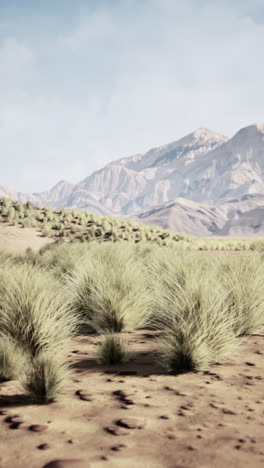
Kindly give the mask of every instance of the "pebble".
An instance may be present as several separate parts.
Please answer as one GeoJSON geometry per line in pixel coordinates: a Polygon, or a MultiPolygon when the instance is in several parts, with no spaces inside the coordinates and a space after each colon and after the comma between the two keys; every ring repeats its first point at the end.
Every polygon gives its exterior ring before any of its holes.
{"type": "Polygon", "coordinates": [[[33,432],[41,432],[47,429],[49,427],[46,425],[35,424],[30,426],[29,425],[29,430],[33,432]]]}
{"type": "Polygon", "coordinates": [[[56,459],[58,460],[54,460],[44,465],[43,468],[89,468],[89,464],[85,461],[80,459],[56,459]]]}
{"type": "Polygon", "coordinates": [[[117,427],[113,425],[111,426],[105,427],[105,430],[110,433],[114,435],[120,436],[118,435],[127,435],[128,433],[127,431],[119,427],[117,427]]]}
{"type": "Polygon", "coordinates": [[[125,419],[121,419],[116,422],[117,425],[123,427],[130,429],[141,429],[144,425],[144,423],[140,420],[133,418],[123,418],[125,419]]]}
{"type": "Polygon", "coordinates": [[[40,450],[46,450],[50,448],[50,445],[48,443],[44,443],[39,445],[36,447],[40,450]]]}

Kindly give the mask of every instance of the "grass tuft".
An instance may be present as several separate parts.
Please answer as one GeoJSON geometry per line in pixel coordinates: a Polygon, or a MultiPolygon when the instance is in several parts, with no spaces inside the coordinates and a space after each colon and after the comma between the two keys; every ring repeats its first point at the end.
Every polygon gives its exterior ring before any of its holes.
{"type": "Polygon", "coordinates": [[[101,341],[97,356],[97,362],[102,365],[113,365],[121,363],[126,362],[130,359],[130,355],[127,351],[125,347],[123,342],[120,337],[113,334],[110,334],[101,341]]]}
{"type": "Polygon", "coordinates": [[[24,353],[22,351],[16,344],[13,340],[5,336],[0,336],[0,380],[12,380],[16,379],[21,375],[25,368],[26,361],[24,353]]]}
{"type": "Polygon", "coordinates": [[[46,353],[41,353],[35,358],[31,360],[30,366],[25,378],[22,381],[23,388],[28,396],[35,402],[40,404],[43,403],[50,403],[56,399],[59,395],[63,393],[68,383],[70,375],[69,367],[57,359],[46,353]]]}

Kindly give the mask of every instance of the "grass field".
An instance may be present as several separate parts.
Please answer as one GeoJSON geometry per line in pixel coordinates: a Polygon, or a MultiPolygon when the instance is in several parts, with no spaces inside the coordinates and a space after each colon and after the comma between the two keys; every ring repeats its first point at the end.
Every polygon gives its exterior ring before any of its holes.
{"type": "Polygon", "coordinates": [[[1,200],[2,229],[10,224],[35,225],[36,230],[44,230],[47,222],[52,224],[48,235],[60,241],[47,244],[35,252],[30,248],[25,251],[18,252],[0,249],[0,375],[2,379],[18,379],[28,395],[36,402],[51,402],[64,390],[71,375],[71,369],[66,359],[72,337],[80,333],[83,327],[91,333],[104,337],[98,351],[98,363],[125,362],[129,357],[129,350],[124,342],[119,339],[120,333],[145,328],[160,332],[158,339],[159,352],[153,353],[153,360],[169,372],[178,373],[204,369],[216,361],[232,356],[242,337],[261,331],[264,326],[264,257],[262,253],[263,241],[221,239],[216,245],[215,240],[204,240],[147,227],[98,217],[78,212],[54,211],[1,200]],[[202,255],[196,250],[219,250],[227,252],[215,252],[214,258],[206,252],[202,255]],[[78,235],[72,232],[73,225],[80,230],[78,235]],[[100,235],[90,235],[92,231],[100,230],[100,235]],[[237,255],[228,255],[227,250],[236,251],[237,255]],[[104,242],[114,238],[120,242],[104,242]]]}

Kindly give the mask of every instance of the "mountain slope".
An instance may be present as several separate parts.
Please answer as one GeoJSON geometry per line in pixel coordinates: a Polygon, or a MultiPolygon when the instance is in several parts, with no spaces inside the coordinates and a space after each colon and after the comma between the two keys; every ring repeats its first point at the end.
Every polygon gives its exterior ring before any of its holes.
{"type": "Polygon", "coordinates": [[[150,224],[161,226],[163,228],[198,236],[237,236],[241,237],[246,236],[264,236],[264,195],[249,195],[239,199],[232,199],[220,200],[216,202],[195,202],[182,198],[178,198],[172,202],[163,204],[129,217],[131,219],[150,224]]]}
{"type": "MultiPolygon", "coordinates": [[[[211,130],[202,128],[174,142],[152,149],[145,153],[139,154],[113,161],[101,169],[93,173],[75,186],[65,181],[60,182],[50,190],[43,193],[25,194],[0,186],[0,195],[23,201],[29,200],[38,205],[50,205],[55,208],[64,207],[91,211],[101,215],[136,216],[142,217],[149,222],[192,233],[199,232],[201,236],[207,233],[228,232],[235,229],[229,219],[233,213],[237,221],[240,213],[253,210],[264,203],[260,195],[264,195],[264,124],[255,124],[241,129],[230,139],[211,130]],[[230,228],[224,225],[229,221],[230,228]],[[247,200],[243,198],[253,196],[247,200]]],[[[241,223],[249,223],[247,216],[242,216],[241,223]]],[[[258,217],[260,212],[253,212],[258,217]]]]}
{"type": "Polygon", "coordinates": [[[82,181],[77,187],[90,193],[92,192],[100,202],[117,214],[127,214],[162,203],[172,200],[181,195],[179,191],[184,190],[186,182],[183,174],[187,175],[195,161],[202,161],[206,154],[226,142],[229,139],[208,129],[200,129],[175,142],[151,150],[144,154],[129,157],[114,161],[82,181]]]}

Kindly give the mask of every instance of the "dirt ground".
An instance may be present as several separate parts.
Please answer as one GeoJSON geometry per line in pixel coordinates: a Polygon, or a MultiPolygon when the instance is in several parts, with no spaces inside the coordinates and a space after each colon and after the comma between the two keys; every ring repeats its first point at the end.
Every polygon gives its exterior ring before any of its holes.
{"type": "Polygon", "coordinates": [[[15,251],[19,251],[24,250],[29,247],[36,251],[48,243],[53,242],[53,240],[45,237],[41,237],[41,233],[34,228],[23,228],[16,226],[11,226],[4,224],[0,224],[0,248],[4,248],[15,251]]]}
{"type": "Polygon", "coordinates": [[[16,381],[0,383],[0,468],[85,468],[136,468],[237,468],[250,467],[259,468],[264,466],[264,334],[251,336],[243,340],[236,353],[230,361],[219,363],[204,371],[179,375],[169,375],[164,373],[153,360],[153,352],[156,348],[154,337],[155,333],[147,330],[121,334],[135,357],[131,362],[110,368],[101,367],[96,363],[95,356],[100,337],[93,335],[80,335],[73,342],[69,358],[73,365],[73,380],[65,395],[50,405],[32,405],[23,395],[16,381]]]}

